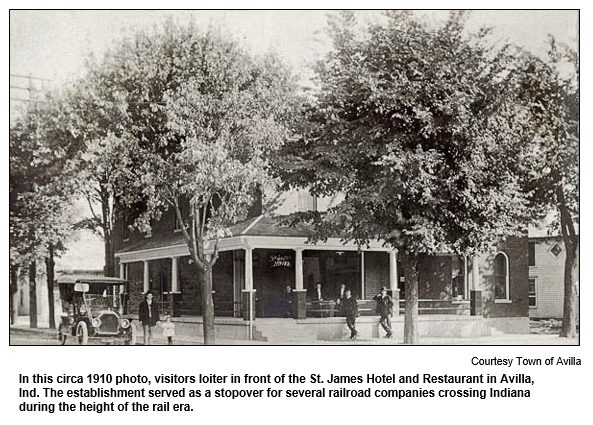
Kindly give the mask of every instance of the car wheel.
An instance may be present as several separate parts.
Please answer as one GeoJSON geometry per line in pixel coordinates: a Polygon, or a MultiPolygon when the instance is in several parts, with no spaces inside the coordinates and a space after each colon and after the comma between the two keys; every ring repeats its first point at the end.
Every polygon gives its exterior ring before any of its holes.
{"type": "Polygon", "coordinates": [[[136,326],[134,322],[130,322],[130,326],[128,338],[126,341],[126,345],[136,345],[137,339],[137,330],[136,326]]]}
{"type": "Polygon", "coordinates": [[[79,345],[88,345],[88,327],[85,321],[80,321],[78,324],[76,329],[77,341],[79,345]]]}
{"type": "Polygon", "coordinates": [[[58,336],[59,344],[61,345],[65,345],[67,339],[67,335],[64,331],[63,327],[60,325],[58,332],[58,336]]]}

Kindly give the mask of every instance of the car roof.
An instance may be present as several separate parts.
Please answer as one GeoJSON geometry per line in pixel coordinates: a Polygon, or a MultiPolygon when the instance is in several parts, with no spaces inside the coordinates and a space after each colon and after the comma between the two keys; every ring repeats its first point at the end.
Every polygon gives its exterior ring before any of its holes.
{"type": "Polygon", "coordinates": [[[117,285],[124,284],[128,282],[126,280],[112,277],[95,276],[73,275],[67,275],[61,276],[55,280],[59,283],[69,284],[84,283],[99,283],[117,285]]]}

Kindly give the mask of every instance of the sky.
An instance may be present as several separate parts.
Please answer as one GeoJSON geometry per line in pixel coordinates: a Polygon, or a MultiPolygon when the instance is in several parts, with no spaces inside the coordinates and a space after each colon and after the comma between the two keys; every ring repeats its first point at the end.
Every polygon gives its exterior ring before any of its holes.
{"type": "MultiPolygon", "coordinates": [[[[139,28],[149,28],[159,24],[170,17],[181,22],[192,20],[200,26],[213,24],[227,30],[242,41],[246,48],[256,54],[274,50],[290,64],[298,75],[308,75],[307,66],[327,50],[329,41],[325,29],[328,12],[322,11],[14,11],[10,11],[10,73],[51,79],[56,84],[84,75],[84,60],[90,52],[98,56],[123,37],[132,33],[139,28]]],[[[578,15],[576,11],[473,11],[469,19],[468,28],[475,29],[486,24],[494,27],[494,39],[502,41],[506,40],[540,54],[545,51],[547,35],[552,34],[560,41],[574,45],[576,41],[578,15]]],[[[443,19],[448,13],[444,11],[422,11],[418,13],[435,20],[443,19]]],[[[363,21],[378,12],[358,12],[363,21]]]]}
{"type": "MultiPolygon", "coordinates": [[[[99,57],[119,40],[141,28],[151,28],[170,18],[185,23],[192,20],[199,26],[215,25],[227,31],[240,40],[246,49],[256,55],[273,50],[290,65],[301,81],[305,81],[312,75],[308,65],[320,58],[329,49],[329,39],[325,31],[328,12],[322,11],[33,11],[10,11],[10,99],[27,99],[28,91],[18,87],[50,88],[56,87],[84,75],[85,58],[91,53],[99,57]],[[42,78],[29,80],[15,75],[42,78]]],[[[548,34],[576,48],[578,13],[573,11],[473,11],[468,22],[468,28],[473,31],[484,25],[494,26],[493,41],[514,43],[539,55],[545,54],[548,34]]],[[[101,268],[103,261],[103,247],[99,238],[89,233],[82,233],[73,240],[65,257],[59,261],[58,268],[101,268]]],[[[428,19],[439,21],[448,16],[446,11],[423,11],[418,13],[428,19]]],[[[11,117],[26,102],[10,100],[11,117]]],[[[361,22],[371,18],[379,12],[358,12],[361,22]]]]}

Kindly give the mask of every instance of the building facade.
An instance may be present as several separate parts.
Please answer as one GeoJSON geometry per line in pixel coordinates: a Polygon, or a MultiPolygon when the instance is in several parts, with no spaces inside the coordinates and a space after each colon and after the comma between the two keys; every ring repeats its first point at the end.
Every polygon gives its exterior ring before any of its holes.
{"type": "MultiPolygon", "coordinates": [[[[311,229],[304,226],[289,227],[282,225],[280,217],[291,212],[326,209],[340,199],[316,199],[301,191],[291,191],[275,197],[274,201],[252,209],[251,215],[245,221],[230,227],[230,235],[219,242],[219,258],[213,269],[213,294],[216,316],[237,317],[287,317],[299,319],[332,316],[338,312],[336,301],[346,286],[359,301],[362,314],[374,314],[373,296],[377,294],[382,286],[387,286],[396,300],[396,308],[403,305],[405,281],[396,252],[378,241],[361,248],[352,243],[345,243],[339,238],[330,238],[322,243],[310,244],[311,229]]],[[[419,313],[475,315],[493,318],[528,318],[528,278],[527,237],[513,237],[501,242],[489,253],[472,259],[445,254],[428,257],[422,262],[419,278],[419,313]]],[[[130,219],[121,218],[115,229],[116,256],[121,276],[130,282],[130,307],[133,312],[147,290],[151,290],[165,309],[175,316],[201,315],[200,280],[197,268],[191,262],[188,249],[172,211],[167,211],[147,235],[129,227],[130,219]]]]}
{"type": "Polygon", "coordinates": [[[547,318],[561,319],[563,315],[564,289],[564,273],[566,254],[561,236],[531,236],[529,240],[529,315],[533,318],[547,318]]]}

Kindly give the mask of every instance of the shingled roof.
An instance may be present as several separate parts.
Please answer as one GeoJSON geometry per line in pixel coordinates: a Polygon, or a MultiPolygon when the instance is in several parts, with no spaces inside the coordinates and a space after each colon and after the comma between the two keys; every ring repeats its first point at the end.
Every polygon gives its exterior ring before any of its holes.
{"type": "MultiPolygon", "coordinates": [[[[244,236],[288,237],[301,237],[306,238],[313,235],[312,229],[308,226],[302,224],[292,227],[282,224],[282,218],[261,215],[231,226],[228,230],[231,233],[224,238],[244,236]]],[[[171,232],[170,233],[154,235],[153,237],[142,240],[121,249],[116,253],[123,253],[141,251],[171,246],[182,245],[186,242],[181,232],[171,232]]]]}

